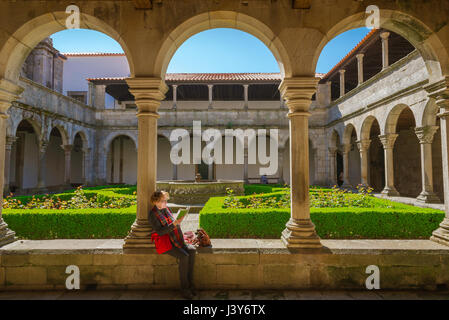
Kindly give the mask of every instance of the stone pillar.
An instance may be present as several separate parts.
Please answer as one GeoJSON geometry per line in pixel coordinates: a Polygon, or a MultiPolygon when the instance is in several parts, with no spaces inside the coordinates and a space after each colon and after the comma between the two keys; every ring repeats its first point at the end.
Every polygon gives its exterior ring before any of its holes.
{"type": "Polygon", "coordinates": [[[382,55],[383,69],[387,68],[389,65],[389,46],[388,41],[390,34],[389,32],[383,32],[380,34],[382,45],[382,55]]]}
{"type": "Polygon", "coordinates": [[[278,183],[282,185],[284,184],[283,170],[284,156],[285,148],[280,146],[279,145],[278,152],[278,172],[279,178],[278,183]]]}
{"type": "Polygon", "coordinates": [[[172,85],[173,91],[173,109],[176,110],[177,108],[177,89],[178,85],[172,85]]]}
{"type": "Polygon", "coordinates": [[[134,95],[136,104],[138,109],[137,115],[138,119],[138,154],[137,177],[137,212],[136,219],[132,226],[123,246],[124,252],[133,253],[143,253],[155,247],[150,238],[152,230],[151,226],[148,221],[148,213],[151,208],[150,197],[152,193],[156,190],[157,170],[157,119],[160,117],[157,111],[168,89],[163,80],[159,78],[129,78],[127,81],[130,93],[134,95]]]}
{"type": "Polygon", "coordinates": [[[5,160],[4,181],[4,193],[5,195],[9,195],[10,191],[10,177],[11,157],[11,151],[14,144],[16,140],[16,137],[12,136],[7,136],[6,138],[5,151],[5,160]]]}
{"type": "Polygon", "coordinates": [[[429,97],[435,100],[436,104],[440,107],[440,114],[439,112],[442,145],[442,159],[444,191],[445,209],[445,217],[439,228],[433,232],[431,240],[441,244],[449,246],[449,76],[440,81],[429,85],[425,88],[428,93],[429,91],[429,97]]]}
{"type": "Polygon", "coordinates": [[[243,151],[244,149],[244,175],[243,179],[246,184],[249,184],[248,173],[248,150],[247,146],[244,146],[243,151]]]}
{"type": "Polygon", "coordinates": [[[360,150],[361,164],[361,184],[366,187],[369,186],[368,176],[369,164],[369,147],[371,143],[371,140],[362,140],[357,142],[359,150],[360,150]]]}
{"type": "Polygon", "coordinates": [[[213,173],[214,168],[214,164],[212,163],[208,165],[208,180],[210,181],[214,180],[213,173]]]}
{"type": "Polygon", "coordinates": [[[328,177],[329,185],[332,186],[337,186],[338,184],[337,177],[336,158],[338,149],[335,147],[331,147],[327,150],[329,150],[329,179],[328,177]]]}
{"type": "Polygon", "coordinates": [[[71,186],[71,155],[73,147],[73,145],[61,145],[64,151],[65,164],[64,171],[64,184],[67,186],[71,186]]]}
{"type": "Polygon", "coordinates": [[[106,86],[104,85],[94,85],[95,90],[94,99],[94,104],[95,108],[100,109],[105,109],[105,100],[106,86]]]}
{"type": "Polygon", "coordinates": [[[349,153],[351,149],[351,144],[346,144],[342,146],[343,148],[343,176],[343,182],[342,187],[345,188],[352,188],[352,185],[350,184],[349,173],[349,153]]]}
{"type": "Polygon", "coordinates": [[[38,174],[37,179],[38,181],[36,193],[42,192],[46,192],[46,184],[45,180],[46,172],[46,158],[45,156],[49,141],[45,140],[41,140],[39,141],[38,160],[38,174]]]}
{"type": "Polygon", "coordinates": [[[346,92],[345,91],[345,74],[346,70],[345,69],[341,69],[340,71],[339,69],[340,75],[340,97],[342,97],[344,96],[346,92]]]}
{"type": "Polygon", "coordinates": [[[399,196],[399,192],[396,189],[394,185],[394,161],[393,157],[394,145],[397,138],[399,134],[388,134],[383,136],[379,136],[384,148],[385,161],[385,187],[381,194],[388,196],[399,196]]]}
{"type": "Polygon", "coordinates": [[[427,203],[440,203],[441,201],[438,197],[434,192],[433,181],[432,154],[432,144],[435,134],[438,129],[438,126],[426,126],[428,127],[415,128],[415,132],[420,142],[421,160],[422,189],[422,193],[418,196],[417,201],[427,203]]]}
{"type": "Polygon", "coordinates": [[[247,110],[248,110],[248,91],[249,85],[247,84],[245,84],[243,85],[244,89],[244,109],[247,110]]]}
{"type": "Polygon", "coordinates": [[[364,81],[364,77],[363,62],[364,54],[357,54],[356,57],[357,57],[358,73],[358,85],[361,85],[364,81]]]}
{"type": "Polygon", "coordinates": [[[311,99],[316,90],[319,78],[311,77],[296,77],[292,78],[285,78],[282,82],[279,88],[281,95],[285,98],[286,104],[289,109],[290,151],[291,205],[291,217],[282,233],[281,239],[286,246],[291,249],[295,248],[305,248],[310,249],[322,247],[320,240],[315,230],[315,226],[310,219],[309,196],[309,139],[308,126],[309,108],[311,103],[311,99]]]}
{"type": "Polygon", "coordinates": [[[209,103],[209,107],[207,108],[211,109],[213,108],[212,104],[213,98],[213,85],[208,85],[208,91],[209,103]]]}
{"type": "Polygon", "coordinates": [[[82,178],[83,184],[88,185],[90,184],[91,180],[91,169],[90,160],[91,148],[83,148],[82,151],[82,178]]]}
{"type": "MultiPolygon", "coordinates": [[[[5,152],[6,136],[7,120],[9,116],[8,112],[7,112],[12,102],[16,100],[23,91],[23,88],[5,79],[1,79],[0,82],[0,172],[5,172],[5,152]]],[[[0,206],[0,247],[9,243],[13,242],[18,239],[15,236],[15,232],[9,229],[2,217],[2,206],[0,206]]],[[[4,188],[4,174],[0,174],[0,187],[2,191],[4,188]]],[[[0,203],[3,203],[3,193],[0,193],[0,203]]]]}
{"type": "Polygon", "coordinates": [[[88,85],[88,105],[93,107],[95,102],[95,85],[91,82],[89,80],[88,85]]]}

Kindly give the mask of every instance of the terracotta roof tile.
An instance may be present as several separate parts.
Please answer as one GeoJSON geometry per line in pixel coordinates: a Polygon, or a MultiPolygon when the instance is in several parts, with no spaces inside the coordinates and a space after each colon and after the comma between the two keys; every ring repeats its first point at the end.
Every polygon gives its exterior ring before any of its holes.
{"type": "MultiPolygon", "coordinates": [[[[221,81],[281,81],[282,79],[280,73],[167,73],[165,77],[166,81],[175,82],[198,82],[221,81]]],[[[99,78],[88,78],[87,81],[102,81],[125,80],[125,77],[103,77],[99,78]]],[[[316,77],[322,78],[323,74],[316,74],[316,77]]]]}
{"type": "Polygon", "coordinates": [[[321,78],[327,78],[333,73],[345,62],[359,49],[370,39],[376,34],[379,29],[372,29],[353,49],[338,63],[326,74],[321,78]]]}

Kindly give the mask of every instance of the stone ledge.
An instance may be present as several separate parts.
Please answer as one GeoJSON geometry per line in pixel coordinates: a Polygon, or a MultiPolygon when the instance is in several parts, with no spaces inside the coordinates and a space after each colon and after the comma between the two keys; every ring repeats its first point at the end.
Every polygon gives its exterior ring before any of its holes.
{"type": "MultiPolygon", "coordinates": [[[[449,254],[449,247],[427,240],[321,240],[324,247],[319,253],[324,254],[337,254],[341,255],[350,254],[367,255],[390,254],[449,254]]],[[[17,254],[123,254],[123,239],[60,239],[56,240],[21,240],[11,243],[0,248],[0,255],[17,254]]],[[[198,248],[198,254],[225,253],[249,253],[272,254],[289,254],[294,253],[309,254],[318,253],[305,250],[293,252],[287,249],[280,239],[212,239],[212,248],[198,248]]],[[[156,253],[154,249],[149,253],[156,253]]]]}

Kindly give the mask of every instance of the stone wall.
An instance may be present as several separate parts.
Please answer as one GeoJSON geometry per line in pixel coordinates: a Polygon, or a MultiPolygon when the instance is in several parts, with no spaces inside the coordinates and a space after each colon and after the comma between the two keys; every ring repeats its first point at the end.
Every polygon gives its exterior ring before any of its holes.
{"type": "MultiPolygon", "coordinates": [[[[365,269],[372,264],[380,268],[380,289],[427,289],[448,288],[449,284],[449,248],[427,241],[401,241],[401,250],[395,241],[342,241],[334,240],[322,241],[326,247],[322,253],[293,253],[288,251],[279,240],[227,240],[213,239],[213,248],[202,248],[198,250],[195,263],[194,282],[199,289],[347,289],[366,290],[365,282],[368,276],[365,269]]],[[[85,245],[90,240],[81,240],[76,243],[71,240],[59,240],[59,245],[53,242],[53,249],[45,248],[45,242],[34,242],[14,243],[2,248],[0,252],[0,290],[44,290],[65,289],[65,281],[68,276],[65,272],[67,265],[77,265],[80,270],[81,288],[114,289],[122,288],[135,289],[166,289],[179,287],[178,265],[175,258],[168,255],[148,254],[123,254],[121,248],[122,240],[92,240],[95,246],[85,245]]]]}

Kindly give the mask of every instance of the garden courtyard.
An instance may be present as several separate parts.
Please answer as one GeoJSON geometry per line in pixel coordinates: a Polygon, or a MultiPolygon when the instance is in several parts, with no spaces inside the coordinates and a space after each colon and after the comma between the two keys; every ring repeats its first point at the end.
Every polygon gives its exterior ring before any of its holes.
{"type": "MultiPolygon", "coordinates": [[[[219,300],[222,295],[233,295],[240,290],[322,290],[317,296],[330,297],[325,290],[366,291],[367,268],[374,265],[380,268],[380,287],[384,290],[448,290],[449,276],[446,271],[449,265],[449,248],[428,239],[444,217],[444,212],[434,208],[422,208],[375,197],[369,189],[359,188],[356,193],[334,188],[310,187],[310,207],[311,217],[323,245],[321,249],[293,249],[285,246],[279,237],[290,217],[290,189],[280,185],[244,185],[244,195],[238,196],[229,188],[226,196],[210,198],[199,213],[191,213],[182,223],[183,232],[203,227],[211,237],[212,247],[198,248],[194,274],[194,280],[199,290],[214,290],[219,300]]],[[[177,260],[167,255],[158,255],[153,248],[143,253],[125,252],[123,248],[126,237],[136,217],[136,187],[125,185],[108,186],[72,189],[61,194],[8,197],[4,199],[4,219],[16,233],[18,240],[0,248],[0,288],[7,291],[22,290],[65,290],[66,268],[70,265],[79,266],[82,289],[121,290],[136,290],[145,289],[172,290],[179,287],[177,260]]],[[[174,212],[181,205],[170,204],[174,212]]],[[[366,298],[383,297],[375,294],[366,298]]],[[[61,299],[70,298],[62,295],[61,299]]]]}
{"type": "MultiPolygon", "coordinates": [[[[122,239],[126,237],[136,216],[136,186],[116,185],[72,189],[60,194],[6,197],[3,204],[3,215],[6,222],[20,239],[42,240],[47,239],[122,239]]],[[[433,208],[422,208],[375,197],[370,189],[360,187],[352,192],[336,188],[311,187],[309,192],[311,217],[320,239],[428,239],[444,218],[444,211],[433,208]]],[[[279,239],[290,217],[290,190],[287,186],[275,185],[244,185],[244,196],[235,196],[232,189],[227,189],[227,195],[223,197],[211,197],[198,214],[190,214],[182,223],[183,232],[194,231],[199,227],[204,228],[211,238],[230,239],[279,239]]],[[[183,204],[170,204],[171,209],[174,213],[183,204]]]]}

